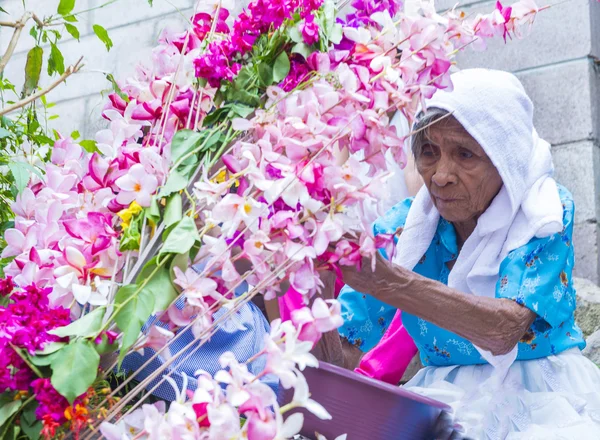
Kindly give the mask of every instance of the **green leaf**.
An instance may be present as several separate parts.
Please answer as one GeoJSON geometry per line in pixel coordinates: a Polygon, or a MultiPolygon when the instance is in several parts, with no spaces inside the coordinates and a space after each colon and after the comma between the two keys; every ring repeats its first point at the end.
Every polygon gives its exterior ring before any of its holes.
{"type": "Polygon", "coordinates": [[[254,109],[256,108],[245,105],[238,103],[233,103],[232,106],[230,113],[229,111],[229,116],[232,117],[237,116],[242,118],[246,118],[256,110],[254,109]]]}
{"type": "Polygon", "coordinates": [[[70,35],[75,39],[79,41],[80,39],[80,35],[79,31],[77,27],[73,25],[68,23],[64,23],[65,28],[70,35]]]}
{"type": "Polygon", "coordinates": [[[67,22],[73,23],[74,22],[78,22],[77,18],[73,15],[67,15],[62,17],[67,22]]]}
{"type": "Polygon", "coordinates": [[[0,8],[0,12],[2,12],[6,14],[8,14],[8,12],[4,9],[1,7],[0,8]]]}
{"type": "Polygon", "coordinates": [[[158,198],[155,194],[152,199],[149,207],[145,208],[145,215],[147,220],[153,225],[157,225],[161,218],[160,209],[158,203],[158,198]]]}
{"type": "Polygon", "coordinates": [[[60,0],[57,10],[58,14],[63,15],[68,15],[73,9],[75,5],[75,0],[60,0]]]}
{"type": "Polygon", "coordinates": [[[29,356],[29,360],[33,365],[38,366],[47,366],[51,365],[52,361],[53,361],[55,356],[59,356],[60,354],[60,350],[59,350],[54,353],[46,355],[41,355],[29,356]]]}
{"type": "Polygon", "coordinates": [[[154,298],[154,304],[152,312],[153,313],[166,310],[177,296],[177,292],[171,281],[171,275],[169,269],[169,265],[165,263],[152,275],[157,266],[157,258],[155,257],[146,264],[135,282],[139,284],[145,280],[148,280],[144,288],[144,290],[150,291],[154,298]]]}
{"type": "Polygon", "coordinates": [[[187,129],[183,129],[176,132],[171,142],[171,159],[172,163],[176,163],[179,159],[199,145],[203,137],[202,132],[196,132],[187,129]]]}
{"type": "Polygon", "coordinates": [[[77,336],[85,338],[89,338],[97,335],[102,327],[102,321],[105,311],[105,307],[100,307],[76,320],[66,326],[53,329],[48,331],[47,333],[60,337],[77,336]]]}
{"type": "Polygon", "coordinates": [[[62,76],[65,70],[64,62],[64,58],[61,52],[58,48],[55,43],[50,43],[51,47],[50,55],[48,61],[48,66],[47,70],[49,76],[52,76],[55,72],[62,76]]]}
{"type": "Polygon", "coordinates": [[[304,43],[297,43],[292,47],[291,52],[292,53],[297,53],[301,55],[302,55],[306,60],[309,56],[313,51],[310,47],[304,43]]]}
{"type": "Polygon", "coordinates": [[[180,193],[173,193],[168,199],[165,207],[164,218],[165,227],[168,227],[177,222],[181,220],[182,216],[182,198],[180,193]]]}
{"type": "Polygon", "coordinates": [[[97,142],[93,140],[83,140],[79,142],[80,146],[89,153],[92,154],[96,152],[99,152],[99,149],[97,147],[97,142]]]}
{"type": "Polygon", "coordinates": [[[270,86],[273,82],[273,69],[270,65],[265,62],[258,65],[258,74],[262,85],[266,87],[266,86],[270,86]]]}
{"type": "Polygon", "coordinates": [[[298,26],[293,26],[288,29],[288,35],[289,39],[295,43],[300,43],[304,41],[302,34],[298,26]]]}
{"type": "Polygon", "coordinates": [[[113,43],[108,34],[107,30],[103,27],[97,24],[93,26],[93,28],[94,32],[101,41],[105,44],[107,51],[109,51],[113,45],[113,43]]]}
{"type": "Polygon", "coordinates": [[[70,136],[73,140],[77,140],[80,136],[80,135],[79,131],[76,130],[74,131],[70,134],[70,136]]]}
{"type": "Polygon", "coordinates": [[[55,356],[51,364],[52,372],[51,382],[55,389],[68,400],[70,404],[79,396],[87,391],[87,390],[93,383],[97,376],[100,357],[94,348],[92,341],[82,339],[78,339],[64,347],[60,352],[60,356],[55,356]]]}
{"type": "Polygon", "coordinates": [[[34,46],[28,53],[25,68],[25,80],[23,92],[27,96],[31,94],[37,87],[39,82],[43,61],[43,49],[38,46],[34,46]]]}
{"type": "Polygon", "coordinates": [[[27,405],[27,407],[22,411],[21,416],[21,427],[24,432],[29,438],[31,440],[38,440],[40,437],[43,424],[41,420],[37,420],[35,413],[37,406],[37,402],[34,401],[27,405]]]}
{"type": "Polygon", "coordinates": [[[290,69],[290,62],[287,54],[284,50],[276,59],[273,68],[273,82],[278,83],[285,79],[289,73],[290,69]]]}
{"type": "Polygon", "coordinates": [[[152,7],[153,5],[153,0],[147,0],[149,5],[152,7]]]}
{"type": "Polygon", "coordinates": [[[115,299],[115,305],[125,304],[117,313],[114,318],[119,328],[123,333],[120,349],[119,364],[126,354],[128,350],[136,341],[143,325],[151,315],[154,308],[154,296],[149,290],[143,289],[139,292],[130,301],[129,299],[135,294],[139,287],[137,284],[122,286],[117,292],[115,299]]]}
{"type": "Polygon", "coordinates": [[[177,254],[185,254],[190,250],[196,241],[200,241],[200,237],[198,233],[196,225],[194,221],[191,217],[185,216],[175,226],[166,239],[160,251],[160,254],[172,253],[177,254]]]}
{"type": "Polygon", "coordinates": [[[36,351],[36,356],[39,355],[49,355],[58,351],[63,348],[66,344],[65,342],[60,342],[54,341],[56,342],[50,342],[45,344],[43,349],[41,350],[36,351]]]}
{"type": "Polygon", "coordinates": [[[0,407],[0,426],[4,425],[14,414],[18,411],[22,404],[21,400],[14,401],[3,404],[0,407]]]}
{"type": "Polygon", "coordinates": [[[7,138],[5,137],[9,137],[13,134],[10,131],[4,128],[0,127],[0,139],[7,138]]]}
{"type": "Polygon", "coordinates": [[[15,185],[18,192],[21,192],[27,185],[30,179],[31,174],[27,166],[22,162],[9,162],[8,166],[12,174],[15,181],[15,185]]]}
{"type": "Polygon", "coordinates": [[[181,190],[185,188],[188,184],[188,178],[177,171],[174,171],[170,173],[164,186],[160,190],[158,196],[160,198],[168,196],[173,193],[181,190]]]}

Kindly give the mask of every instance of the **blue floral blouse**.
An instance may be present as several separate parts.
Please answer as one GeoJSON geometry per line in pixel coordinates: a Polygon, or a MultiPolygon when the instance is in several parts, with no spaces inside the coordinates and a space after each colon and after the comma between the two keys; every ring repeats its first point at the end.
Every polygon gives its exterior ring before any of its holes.
{"type": "MultiPolygon", "coordinates": [[[[534,238],[528,244],[509,253],[500,266],[499,280],[496,287],[496,297],[512,299],[535,312],[538,316],[518,345],[518,360],[534,359],[558,353],[573,347],[583,348],[585,344],[582,333],[574,320],[575,303],[576,297],[571,278],[574,256],[572,242],[574,206],[572,196],[567,189],[559,185],[559,192],[563,206],[563,231],[547,238],[534,238]]],[[[378,343],[394,316],[396,309],[368,295],[357,292],[345,285],[340,294],[344,324],[340,329],[340,334],[363,351],[368,351],[378,343]]],[[[424,365],[465,365],[486,363],[470,341],[413,315],[403,312],[402,321],[420,351],[421,360],[424,365]]],[[[431,245],[414,269],[416,273],[447,284],[450,271],[446,264],[456,259],[458,251],[454,226],[441,218],[431,245]]],[[[413,199],[407,199],[395,206],[374,224],[374,234],[393,233],[404,224],[413,199]]]]}

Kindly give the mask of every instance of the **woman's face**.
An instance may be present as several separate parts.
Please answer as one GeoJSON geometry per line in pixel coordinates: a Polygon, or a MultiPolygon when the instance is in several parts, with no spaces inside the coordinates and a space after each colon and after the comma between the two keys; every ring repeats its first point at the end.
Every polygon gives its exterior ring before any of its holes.
{"type": "Polygon", "coordinates": [[[441,216],[452,223],[458,223],[474,221],[485,211],[502,186],[502,180],[497,170],[483,149],[477,142],[462,126],[454,117],[448,117],[429,128],[422,147],[416,158],[417,169],[421,175],[433,201],[441,216]]]}

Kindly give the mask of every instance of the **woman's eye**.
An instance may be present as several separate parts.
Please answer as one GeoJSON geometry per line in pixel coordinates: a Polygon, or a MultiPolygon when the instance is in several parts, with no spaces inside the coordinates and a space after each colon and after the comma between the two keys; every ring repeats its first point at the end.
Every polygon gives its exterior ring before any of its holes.
{"type": "Polygon", "coordinates": [[[422,148],[421,155],[425,157],[432,157],[434,156],[434,152],[432,147],[428,145],[427,145],[422,148]]]}
{"type": "Polygon", "coordinates": [[[460,153],[460,157],[463,159],[469,159],[475,156],[474,155],[472,152],[471,152],[467,150],[461,150],[460,153]]]}

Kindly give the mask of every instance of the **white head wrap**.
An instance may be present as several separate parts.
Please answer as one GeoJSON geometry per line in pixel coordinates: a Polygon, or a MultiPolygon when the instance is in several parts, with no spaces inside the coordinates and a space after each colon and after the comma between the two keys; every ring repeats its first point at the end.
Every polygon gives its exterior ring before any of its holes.
{"type": "MultiPolygon", "coordinates": [[[[509,252],[528,243],[534,237],[547,237],[562,230],[562,207],[556,183],[552,177],[554,169],[549,144],[538,137],[533,125],[533,105],[519,80],[511,73],[484,69],[469,69],[451,75],[454,87],[452,92],[438,91],[426,105],[449,111],[485,151],[499,172],[504,184],[488,208],[479,218],[475,230],[464,244],[449,276],[448,286],[460,291],[480,296],[495,297],[500,265],[509,252]]],[[[394,263],[412,270],[431,244],[438,225],[439,215],[425,185],[417,195],[409,212],[403,232],[399,239],[394,263]]],[[[502,378],[516,357],[517,346],[507,355],[497,356],[477,347],[482,356],[491,364],[495,366],[502,378]]]]}

